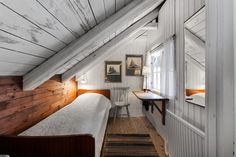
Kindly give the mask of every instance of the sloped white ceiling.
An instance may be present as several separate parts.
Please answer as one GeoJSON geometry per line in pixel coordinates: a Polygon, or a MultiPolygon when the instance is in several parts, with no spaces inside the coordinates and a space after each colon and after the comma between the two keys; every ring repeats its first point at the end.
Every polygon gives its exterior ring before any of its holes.
{"type": "Polygon", "coordinates": [[[185,23],[185,28],[186,28],[202,40],[205,41],[206,37],[206,14],[205,7],[201,8],[198,12],[188,19],[185,23]]]}
{"type": "MultiPolygon", "coordinates": [[[[129,3],[132,0],[10,0],[1,0],[0,3],[0,76],[7,75],[23,75],[25,74],[68,45],[77,39],[97,25],[115,13],[129,3]]],[[[98,44],[100,47],[103,43],[98,44]]],[[[78,59],[83,59],[84,56],[78,59]]]]}
{"type": "Polygon", "coordinates": [[[205,47],[199,48],[199,43],[203,43],[204,44],[201,44],[205,46],[206,32],[206,16],[205,7],[203,7],[196,13],[185,22],[185,29],[189,32],[194,36],[195,36],[195,40],[190,40],[186,38],[186,33],[185,36],[185,52],[188,57],[190,57],[204,67],[205,67],[205,51],[206,53],[205,47]],[[196,41],[197,40],[200,40],[198,42],[197,44],[196,41]]]}

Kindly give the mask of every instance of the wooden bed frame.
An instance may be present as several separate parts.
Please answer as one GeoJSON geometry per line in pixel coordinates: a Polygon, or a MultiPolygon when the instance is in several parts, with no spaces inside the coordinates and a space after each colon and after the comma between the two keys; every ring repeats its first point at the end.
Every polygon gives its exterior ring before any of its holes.
{"type": "MultiPolygon", "coordinates": [[[[10,157],[95,157],[95,139],[90,135],[84,135],[78,134],[80,135],[73,135],[51,136],[10,136],[0,135],[0,155],[10,155],[10,157]]],[[[101,94],[110,99],[110,90],[106,89],[98,90],[92,90],[82,89],[78,91],[78,96],[82,94],[89,93],[97,93],[101,94]]]]}
{"type": "Polygon", "coordinates": [[[110,99],[110,90],[108,89],[99,89],[95,90],[85,89],[79,89],[78,92],[78,96],[86,93],[97,93],[103,95],[109,99],[110,99]]]}
{"type": "Polygon", "coordinates": [[[205,93],[206,92],[205,89],[186,89],[186,96],[190,96],[198,93],[205,93]]]}
{"type": "Polygon", "coordinates": [[[11,136],[0,136],[0,154],[3,155],[8,155],[11,157],[94,157],[95,155],[95,139],[90,135],[67,135],[65,136],[11,136]]]}

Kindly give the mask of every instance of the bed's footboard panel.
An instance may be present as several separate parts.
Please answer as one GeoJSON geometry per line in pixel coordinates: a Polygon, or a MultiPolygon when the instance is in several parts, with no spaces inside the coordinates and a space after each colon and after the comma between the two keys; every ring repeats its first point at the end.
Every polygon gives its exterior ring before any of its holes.
{"type": "Polygon", "coordinates": [[[0,136],[0,155],[8,155],[11,157],[94,157],[95,155],[95,139],[90,135],[68,135],[64,136],[37,136],[39,137],[31,136],[0,136]]]}

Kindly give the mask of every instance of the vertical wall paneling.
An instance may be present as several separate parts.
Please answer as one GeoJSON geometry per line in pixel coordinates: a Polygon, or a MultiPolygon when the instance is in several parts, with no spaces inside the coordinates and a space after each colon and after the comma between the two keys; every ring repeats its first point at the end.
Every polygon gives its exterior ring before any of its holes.
{"type": "Polygon", "coordinates": [[[168,110],[167,109],[166,120],[166,125],[164,126],[162,125],[161,120],[161,116],[157,110],[155,109],[153,114],[149,112],[146,112],[144,108],[144,111],[148,118],[156,129],[164,139],[166,152],[169,156],[174,157],[205,157],[205,133],[187,122],[180,117],[173,113],[168,110]]]}
{"type": "Polygon", "coordinates": [[[234,94],[234,89],[233,87],[234,83],[233,76],[234,78],[233,55],[234,48],[233,41],[233,29],[234,31],[233,22],[234,11],[233,8],[233,0],[224,1],[218,0],[207,0],[207,43],[207,89],[208,93],[207,106],[207,121],[208,119],[207,128],[207,144],[208,156],[214,156],[218,157],[223,156],[227,156],[231,157],[234,156],[233,149],[233,137],[235,133],[233,126],[234,123],[233,118],[235,113],[233,112],[234,94]]]}
{"type": "Polygon", "coordinates": [[[176,25],[176,51],[177,79],[177,97],[176,110],[176,114],[180,116],[182,115],[185,102],[184,101],[185,97],[184,93],[185,86],[184,88],[185,76],[184,71],[185,63],[184,54],[185,50],[184,41],[184,22],[196,12],[203,6],[205,5],[204,1],[198,0],[194,0],[194,2],[193,4],[193,0],[191,0],[192,3],[189,2],[191,1],[181,0],[176,0],[176,6],[175,10],[176,14],[176,25]]]}
{"type": "Polygon", "coordinates": [[[71,80],[65,83],[60,83],[60,76],[55,76],[36,89],[32,91],[22,92],[22,77],[0,77],[0,134],[17,134],[22,131],[30,127],[66,105],[73,101],[76,97],[77,89],[77,85],[74,79],[71,80]]]}
{"type": "Polygon", "coordinates": [[[0,3],[0,8],[1,12],[0,17],[0,29],[13,34],[24,39],[43,46],[48,47],[56,51],[60,50],[60,49],[66,45],[65,43],[61,42],[57,39],[43,30],[38,27],[27,20],[23,18],[16,13],[9,9],[5,6],[1,4],[0,3]]]}
{"type": "Polygon", "coordinates": [[[159,18],[158,29],[161,30],[160,35],[162,39],[158,41],[163,42],[171,36],[175,34],[176,38],[176,86],[177,90],[176,95],[176,99],[174,107],[170,107],[171,111],[167,113],[166,122],[166,126],[161,125],[161,123],[158,117],[159,112],[154,110],[154,114],[148,113],[146,111],[146,115],[153,124],[164,139],[166,143],[166,149],[171,157],[196,157],[194,156],[205,157],[205,134],[200,130],[204,130],[205,118],[205,111],[195,106],[191,105],[185,104],[185,59],[184,55],[185,51],[184,40],[184,24],[185,20],[192,16],[196,12],[203,6],[205,5],[205,1],[199,0],[179,0],[169,1],[167,0],[165,4],[160,11],[159,18]]]}
{"type": "Polygon", "coordinates": [[[113,87],[126,87],[126,86],[130,87],[129,100],[131,105],[130,106],[130,112],[131,116],[135,117],[139,116],[143,116],[141,102],[133,95],[132,90],[142,89],[142,85],[143,77],[137,76],[126,76],[125,71],[125,60],[126,54],[143,55],[144,58],[144,56],[146,48],[146,38],[147,36],[143,37],[141,37],[135,40],[135,39],[130,40],[130,41],[123,45],[119,48],[115,50],[112,55],[108,57],[104,60],[99,61],[98,64],[87,72],[84,74],[87,76],[87,80],[88,80],[86,84],[79,84],[78,87],[82,89],[84,88],[87,89],[109,89],[113,87]],[[105,66],[104,61],[122,61],[122,83],[106,83],[104,82],[105,72],[105,66]]]}
{"type": "MultiPolygon", "coordinates": [[[[233,8],[234,12],[234,18],[233,16],[234,20],[234,89],[236,89],[236,82],[235,84],[236,80],[236,1],[234,1],[234,10],[233,8]]],[[[233,116],[235,116],[234,119],[234,131],[236,131],[236,114],[233,116]]],[[[236,113],[236,101],[234,101],[234,113],[236,113]]],[[[236,152],[236,145],[234,145],[234,152],[236,152]]],[[[234,96],[236,99],[236,92],[234,92],[234,96]]],[[[236,136],[235,134],[234,141],[236,141],[236,136]]]]}

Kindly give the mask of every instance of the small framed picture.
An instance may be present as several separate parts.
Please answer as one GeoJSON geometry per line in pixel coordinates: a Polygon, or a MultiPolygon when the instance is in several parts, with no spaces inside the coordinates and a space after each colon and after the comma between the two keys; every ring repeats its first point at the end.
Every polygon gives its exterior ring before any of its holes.
{"type": "Polygon", "coordinates": [[[120,61],[105,61],[105,82],[110,83],[117,83],[122,82],[122,62],[120,61]]]}
{"type": "Polygon", "coordinates": [[[126,55],[126,75],[129,76],[142,76],[143,59],[143,55],[126,55]]]}

